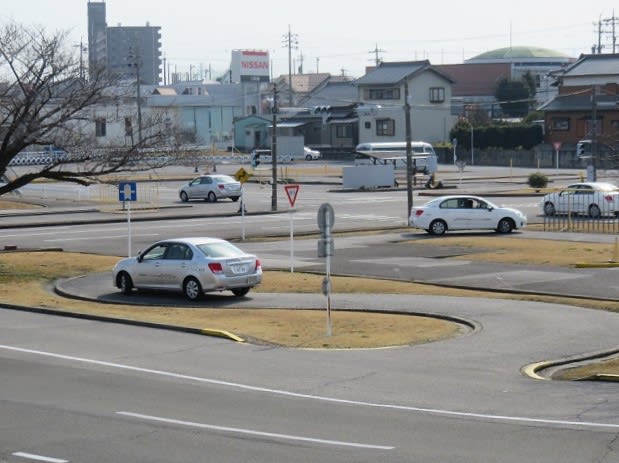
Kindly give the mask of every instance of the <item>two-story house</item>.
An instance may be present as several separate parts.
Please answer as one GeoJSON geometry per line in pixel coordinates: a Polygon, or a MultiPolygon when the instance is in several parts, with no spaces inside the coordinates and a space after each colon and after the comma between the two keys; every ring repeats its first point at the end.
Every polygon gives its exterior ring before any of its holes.
{"type": "Polygon", "coordinates": [[[359,143],[373,142],[406,141],[405,89],[408,88],[411,125],[411,139],[433,143],[449,140],[449,133],[457,117],[451,114],[452,80],[432,66],[428,60],[409,62],[384,62],[354,82],[358,87],[359,143]]]}
{"type": "Polygon", "coordinates": [[[577,61],[563,70],[554,73],[555,84],[558,88],[558,95],[538,109],[544,112],[545,138],[546,143],[576,144],[583,139],[593,139],[602,146],[615,147],[619,145],[619,54],[597,54],[593,55],[581,55],[577,61]]]}

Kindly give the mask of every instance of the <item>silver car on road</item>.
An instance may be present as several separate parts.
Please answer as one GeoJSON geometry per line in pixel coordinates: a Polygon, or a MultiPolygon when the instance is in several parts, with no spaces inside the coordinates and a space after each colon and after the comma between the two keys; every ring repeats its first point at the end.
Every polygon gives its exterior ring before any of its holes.
{"type": "Polygon", "coordinates": [[[214,202],[221,198],[229,198],[236,201],[241,197],[241,183],[229,175],[215,174],[206,174],[195,178],[185,185],[180,188],[179,195],[181,201],[186,202],[192,199],[202,199],[210,202],[214,202]]]}
{"type": "Polygon", "coordinates": [[[162,240],[151,245],[134,257],[121,259],[113,268],[113,282],[124,294],[129,295],[136,289],[152,289],[182,292],[189,300],[198,300],[204,293],[229,290],[237,297],[242,297],[262,281],[262,270],[260,260],[254,255],[246,253],[231,243],[223,239],[204,237],[193,237],[162,240]]]}

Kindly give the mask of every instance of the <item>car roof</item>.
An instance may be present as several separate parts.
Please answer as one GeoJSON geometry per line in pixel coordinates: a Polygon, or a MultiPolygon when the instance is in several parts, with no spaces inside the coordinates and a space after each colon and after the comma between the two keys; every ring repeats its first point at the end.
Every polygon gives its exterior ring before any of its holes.
{"type": "Polygon", "coordinates": [[[618,186],[610,182],[577,182],[579,183],[574,183],[569,185],[567,188],[568,188],[576,186],[588,186],[602,188],[609,188],[614,189],[619,188],[618,186]]]}
{"type": "Polygon", "coordinates": [[[167,242],[182,243],[196,245],[207,244],[214,243],[227,242],[226,240],[218,238],[212,237],[181,237],[177,238],[171,238],[158,241],[158,243],[169,243],[167,242]]]}

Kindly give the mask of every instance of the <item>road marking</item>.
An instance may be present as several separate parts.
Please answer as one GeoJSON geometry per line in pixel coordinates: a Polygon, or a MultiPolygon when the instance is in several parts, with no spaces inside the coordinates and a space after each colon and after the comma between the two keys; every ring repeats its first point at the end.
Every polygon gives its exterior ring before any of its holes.
{"type": "MultiPolygon", "coordinates": [[[[92,236],[88,237],[72,238],[47,239],[43,241],[50,243],[57,242],[82,241],[92,241],[92,236]]],[[[108,239],[112,239],[125,238],[128,236],[125,234],[123,235],[97,235],[96,240],[108,239]]],[[[147,234],[132,234],[132,238],[141,237],[149,237],[158,236],[161,234],[155,233],[151,233],[147,234]]]]}
{"type": "Polygon", "coordinates": [[[520,423],[526,426],[533,424],[542,424],[559,427],[572,426],[579,428],[607,428],[615,430],[619,429],[619,423],[606,423],[583,421],[559,420],[518,416],[498,415],[409,406],[402,405],[370,402],[299,393],[278,389],[274,389],[195,376],[116,363],[41,351],[0,344],[0,349],[89,364],[167,377],[193,381],[200,383],[217,385],[249,391],[339,404],[384,409],[424,413],[437,415],[515,423],[520,423]]]}
{"type": "Polygon", "coordinates": [[[47,462],[52,463],[68,463],[69,460],[60,459],[49,457],[38,455],[22,452],[16,452],[11,455],[18,457],[39,461],[47,462]]]}
{"type": "Polygon", "coordinates": [[[117,412],[117,414],[129,417],[178,425],[210,430],[235,433],[286,440],[298,441],[337,446],[353,447],[358,448],[382,450],[391,450],[396,447],[388,446],[341,441],[320,439],[286,434],[272,433],[240,428],[228,427],[166,418],[122,411],[117,412]]]}

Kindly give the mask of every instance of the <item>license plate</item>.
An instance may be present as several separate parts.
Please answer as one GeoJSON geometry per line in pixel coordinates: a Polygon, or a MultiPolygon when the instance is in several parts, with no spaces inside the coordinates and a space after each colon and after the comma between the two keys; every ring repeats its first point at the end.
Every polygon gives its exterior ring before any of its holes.
{"type": "Polygon", "coordinates": [[[235,264],[237,265],[232,265],[231,269],[234,274],[244,274],[248,272],[248,265],[246,264],[235,264]]]}

